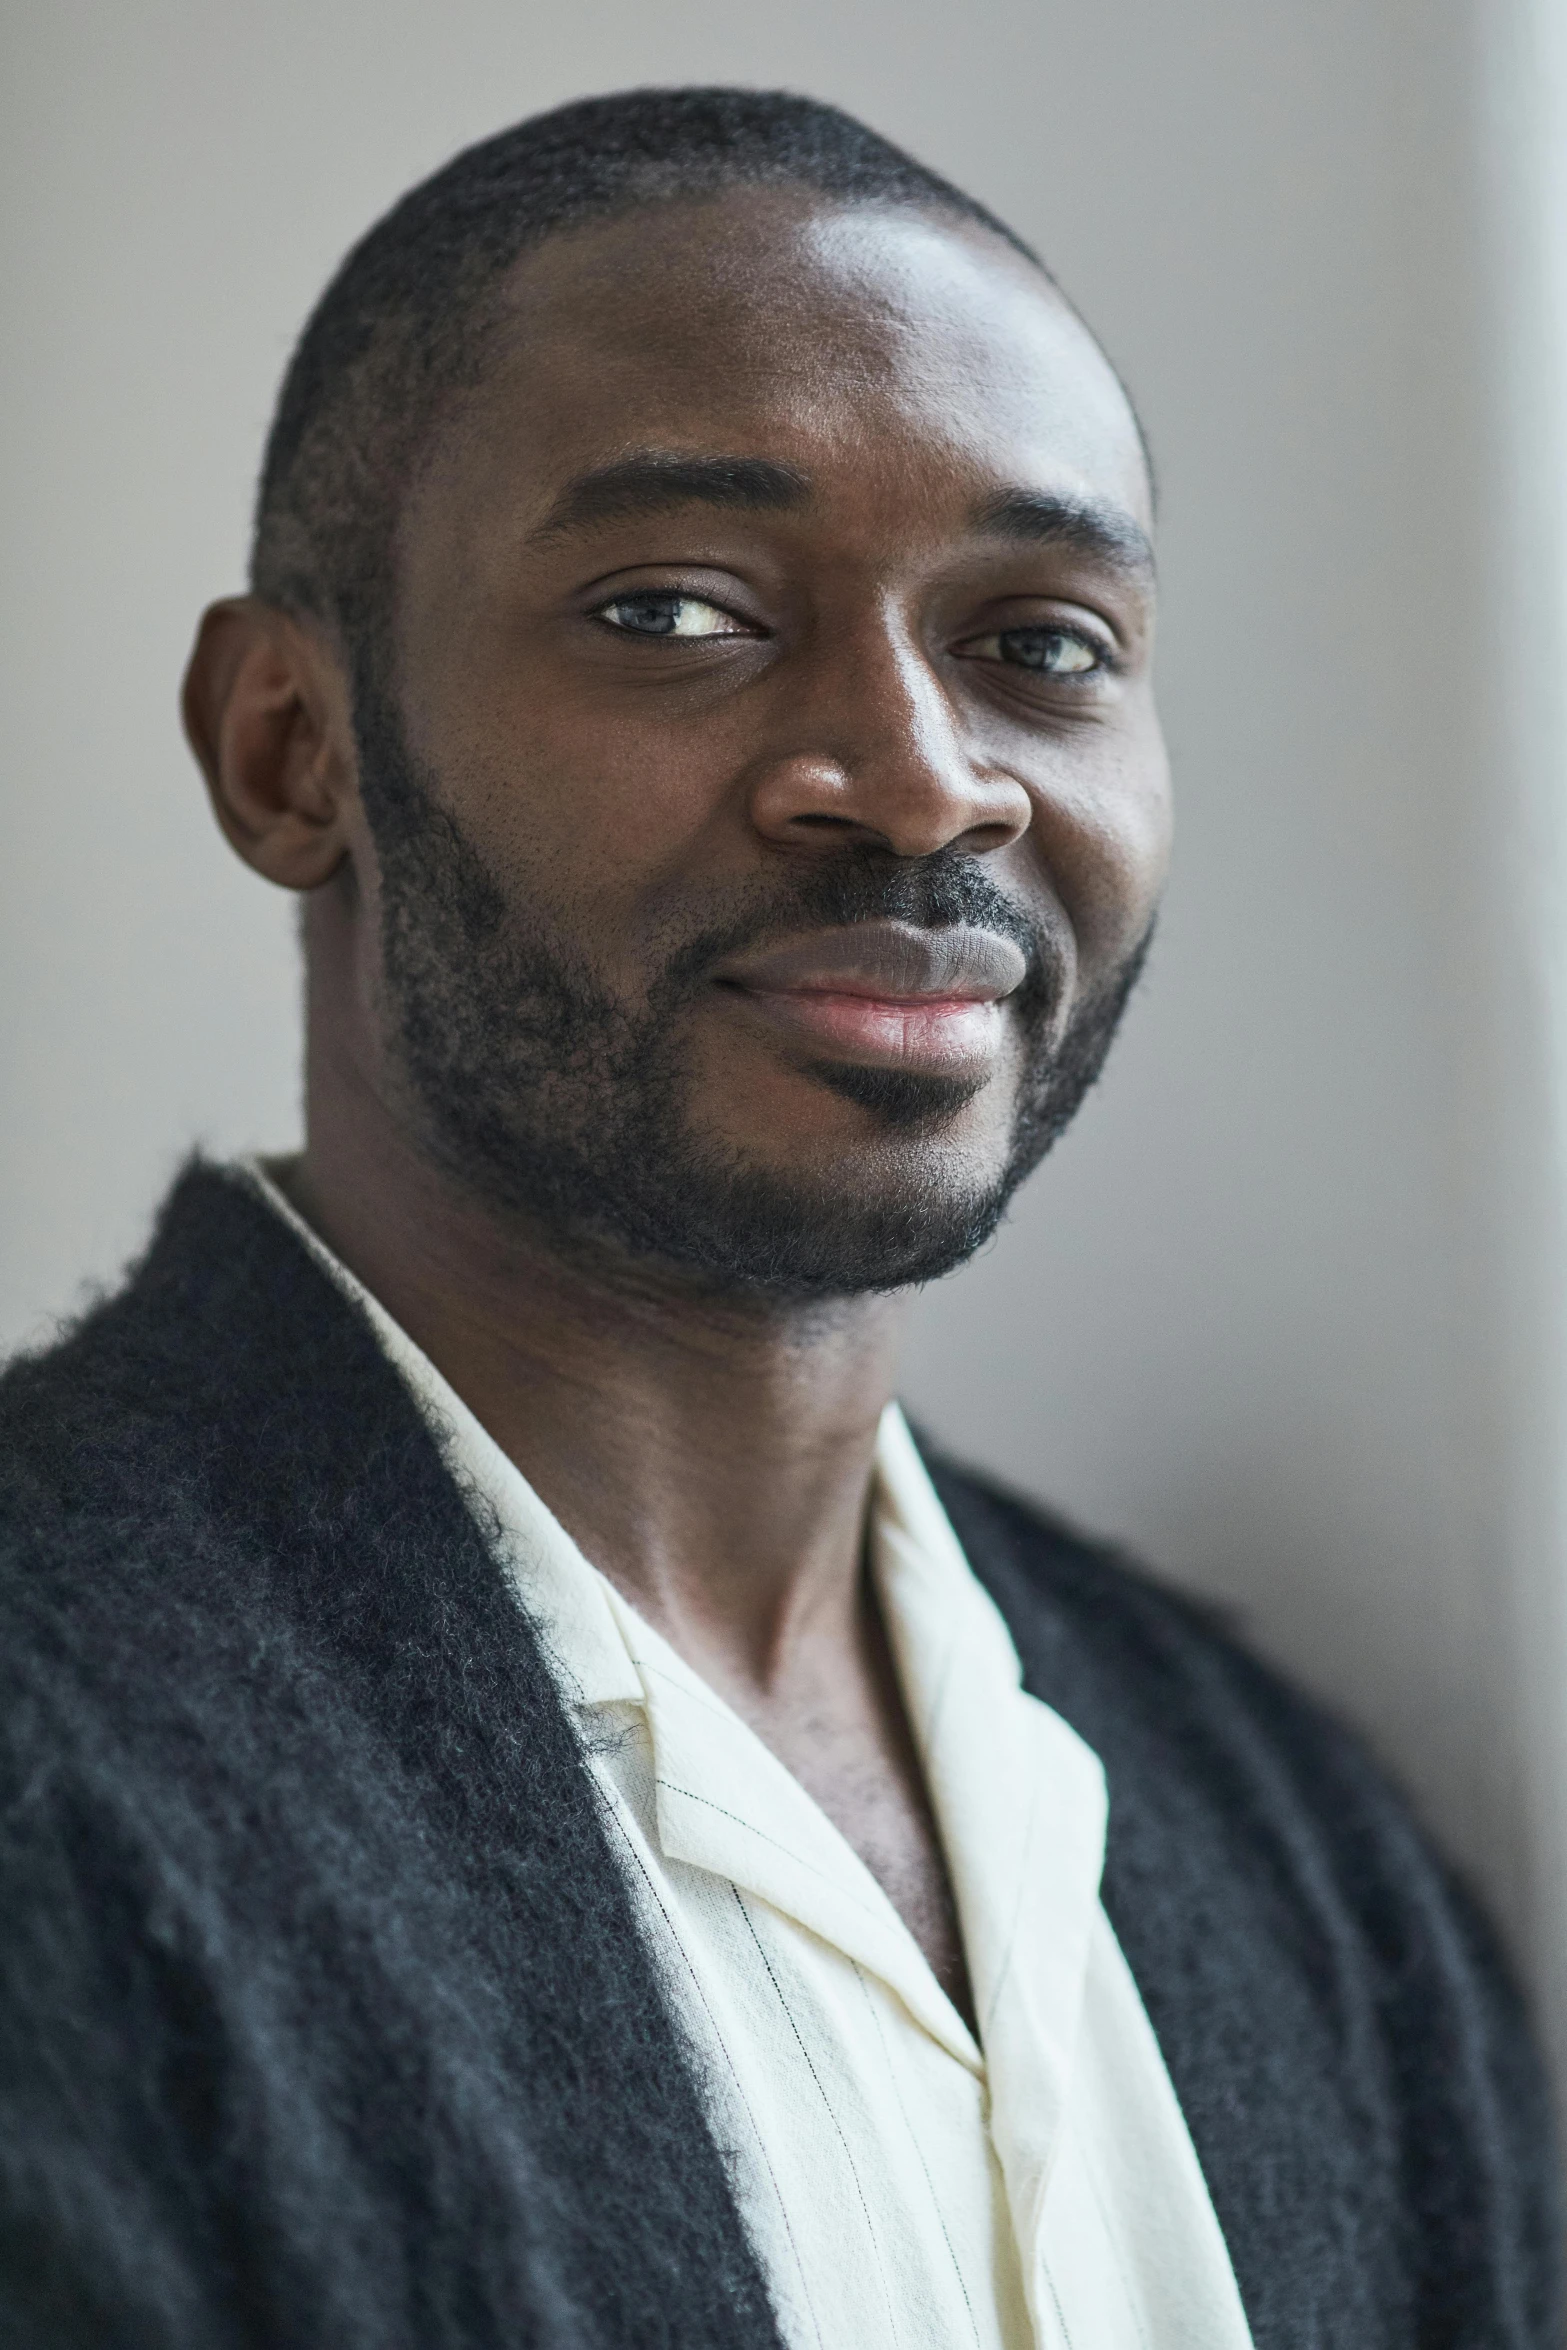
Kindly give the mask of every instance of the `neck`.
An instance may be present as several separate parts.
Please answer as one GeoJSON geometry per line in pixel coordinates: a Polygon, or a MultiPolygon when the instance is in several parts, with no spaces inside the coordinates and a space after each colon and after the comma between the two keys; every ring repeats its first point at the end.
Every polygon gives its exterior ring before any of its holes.
{"type": "Polygon", "coordinates": [[[708,1295],[676,1272],[604,1251],[578,1252],[467,1195],[414,1149],[374,1090],[344,1067],[312,1073],[308,1147],[283,1178],[295,1206],[416,1342],[599,1569],[693,1661],[762,1694],[788,1678],[805,1650],[854,1640],[864,1605],[861,1566],[877,1424],[893,1385],[900,1301],[875,1297],[800,1308],[708,1295]]]}

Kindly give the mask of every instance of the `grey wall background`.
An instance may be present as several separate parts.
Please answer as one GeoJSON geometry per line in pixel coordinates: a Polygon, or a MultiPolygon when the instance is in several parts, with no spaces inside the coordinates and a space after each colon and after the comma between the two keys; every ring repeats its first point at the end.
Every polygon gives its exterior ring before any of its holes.
{"type": "Polygon", "coordinates": [[[1560,550],[1547,111],[1557,102],[1544,1],[1290,0],[973,0],[803,0],[769,11],[581,0],[570,11],[497,0],[279,0],[249,12],[197,0],[57,0],[10,14],[0,104],[6,338],[0,914],[0,1341],[30,1340],[125,1258],[184,1149],[286,1145],[297,1130],[296,986],[288,907],[232,863],[211,829],[174,722],[175,683],[199,605],[238,583],[258,445],[291,337],[342,248],[404,186],[472,136],[582,90],[648,80],[784,81],[847,104],[972,188],[1042,246],[1119,361],[1145,411],[1164,478],[1165,708],[1183,802],[1179,862],[1152,972],[1104,1089],[987,1256],[921,1305],[907,1390],[953,1443],[1238,1610],[1257,1638],[1362,1722],[1494,1901],[1563,2018],[1563,1350],[1561,870],[1560,550]]]}

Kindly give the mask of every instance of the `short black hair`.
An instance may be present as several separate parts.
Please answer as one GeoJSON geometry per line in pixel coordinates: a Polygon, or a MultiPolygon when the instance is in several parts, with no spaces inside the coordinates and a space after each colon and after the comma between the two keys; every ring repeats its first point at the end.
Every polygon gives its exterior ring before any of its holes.
{"type": "Polygon", "coordinates": [[[353,248],[314,307],[287,369],[269,435],[258,496],[251,566],[251,590],[266,601],[333,626],[352,654],[362,658],[389,618],[391,549],[401,500],[438,409],[447,394],[476,377],[504,278],[523,253],[554,234],[656,201],[709,197],[738,186],[798,186],[841,200],[913,207],[984,225],[1041,269],[1037,254],[985,207],[841,110],[792,93],[714,87],[639,90],[578,101],[524,121],[468,148],[403,197],[353,248]]]}

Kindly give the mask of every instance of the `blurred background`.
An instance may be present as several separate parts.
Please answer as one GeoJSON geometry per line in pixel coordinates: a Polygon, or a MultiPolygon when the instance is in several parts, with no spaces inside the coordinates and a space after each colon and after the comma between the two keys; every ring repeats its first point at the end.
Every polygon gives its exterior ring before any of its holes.
{"type": "Polygon", "coordinates": [[[1501,1918],[1567,2051],[1567,12],[1536,0],[850,0],[731,10],[646,0],[273,0],[253,11],[196,0],[12,0],[0,88],[4,361],[0,934],[0,1347],[36,1341],[125,1261],[184,1151],[287,1146],[297,1133],[297,981],[289,910],[220,846],[175,725],[176,682],[199,606],[241,583],[249,497],[271,399],[293,335],[342,250],[396,194],[466,141],[573,94],[655,80],[786,84],[845,104],[987,201],[1041,248],[1120,364],[1147,421],[1163,483],[1163,695],[1182,805],[1178,863],[1153,966],[1102,1090],[983,1259],[922,1301],[906,1393],[942,1438],[1230,1609],[1255,1640],[1360,1724],[1501,1918]]]}

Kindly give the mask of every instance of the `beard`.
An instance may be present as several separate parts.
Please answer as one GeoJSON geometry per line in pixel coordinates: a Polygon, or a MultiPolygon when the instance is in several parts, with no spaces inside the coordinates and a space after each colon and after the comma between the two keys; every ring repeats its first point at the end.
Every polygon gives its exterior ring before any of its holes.
{"type": "Polygon", "coordinates": [[[1056,935],[999,890],[977,858],[948,850],[915,860],[857,845],[775,877],[731,902],[726,919],[662,942],[655,977],[635,1008],[606,990],[582,954],[500,884],[440,799],[436,779],[416,764],[394,703],[377,682],[361,676],[354,700],[362,792],[380,867],[383,1010],[392,1059],[424,1152],[474,1199],[543,1228],[559,1251],[593,1259],[610,1252],[663,1265],[709,1294],[804,1303],[909,1287],[952,1271],[993,1235],[1014,1193],[1074,1116],[1098,1076],[1147,952],[1147,936],[1054,1038],[1064,962],[1056,935]],[[978,1179],[942,1144],[944,1130],[986,1082],[821,1060],[808,1073],[867,1114],[868,1144],[820,1173],[781,1172],[696,1129],[688,1109],[693,1080],[681,1017],[710,992],[716,966],[742,949],[792,932],[874,919],[929,925],[972,924],[1015,940],[1027,956],[1027,978],[1006,1003],[1021,1053],[1015,1114],[1002,1165],[978,1179]]]}

